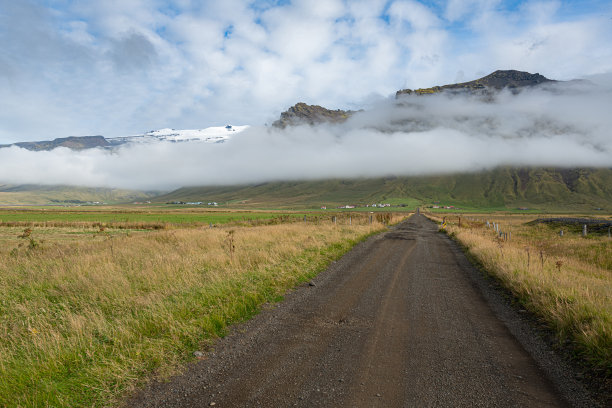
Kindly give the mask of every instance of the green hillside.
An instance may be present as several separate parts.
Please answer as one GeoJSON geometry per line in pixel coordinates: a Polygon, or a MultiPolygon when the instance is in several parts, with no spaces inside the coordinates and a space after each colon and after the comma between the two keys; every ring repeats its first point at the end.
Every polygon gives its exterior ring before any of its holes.
{"type": "Polygon", "coordinates": [[[392,177],[372,179],[278,182],[271,182],[254,185],[203,187],[186,187],[152,199],[156,202],[189,201],[216,202],[233,206],[288,208],[315,208],[323,205],[332,206],[351,204],[360,205],[384,202],[409,204],[416,203],[427,204],[435,202],[463,207],[490,208],[509,208],[526,207],[543,210],[592,210],[596,208],[612,209],[612,169],[585,169],[511,168],[504,167],[490,171],[475,173],[452,175],[412,177],[392,177]]]}
{"type": "Polygon", "coordinates": [[[16,186],[0,184],[0,205],[19,205],[80,204],[90,202],[116,203],[146,200],[157,194],[138,191],[104,188],[75,187],[69,186],[56,186],[22,185],[16,186]]]}
{"type": "Polygon", "coordinates": [[[503,167],[487,172],[433,176],[407,177],[392,177],[369,179],[270,182],[253,185],[230,186],[184,187],[167,194],[157,196],[153,193],[117,189],[56,186],[16,186],[0,185],[0,205],[26,205],[77,204],[90,202],[119,203],[149,200],[159,203],[178,201],[191,202],[215,202],[233,207],[256,208],[286,208],[305,209],[323,206],[333,207],[347,204],[362,205],[378,203],[405,204],[410,207],[438,202],[443,205],[452,205],[464,208],[490,208],[497,209],[526,207],[543,211],[589,211],[599,207],[612,212],[612,169],[581,169],[513,168],[503,167]]]}

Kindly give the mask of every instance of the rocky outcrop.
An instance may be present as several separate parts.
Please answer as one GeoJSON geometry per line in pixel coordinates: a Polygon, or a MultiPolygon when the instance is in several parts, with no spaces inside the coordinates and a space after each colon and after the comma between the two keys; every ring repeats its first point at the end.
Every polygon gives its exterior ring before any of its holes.
{"type": "Polygon", "coordinates": [[[280,119],[274,122],[273,126],[281,128],[303,124],[313,125],[323,123],[341,123],[345,121],[354,113],[353,111],[335,110],[330,110],[317,105],[310,105],[300,102],[290,108],[286,111],[281,113],[280,119]]]}

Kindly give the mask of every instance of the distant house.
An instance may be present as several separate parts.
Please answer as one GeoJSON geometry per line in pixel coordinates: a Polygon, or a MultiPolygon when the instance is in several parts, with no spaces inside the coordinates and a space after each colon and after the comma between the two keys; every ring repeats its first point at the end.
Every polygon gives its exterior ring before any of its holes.
{"type": "Polygon", "coordinates": [[[323,210],[326,210],[328,208],[325,206],[321,206],[322,211],[323,210]]]}

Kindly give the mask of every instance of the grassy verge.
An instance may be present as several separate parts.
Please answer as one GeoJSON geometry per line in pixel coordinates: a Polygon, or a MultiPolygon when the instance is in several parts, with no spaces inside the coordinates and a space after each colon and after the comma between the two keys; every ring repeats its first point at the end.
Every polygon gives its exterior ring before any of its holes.
{"type": "MultiPolygon", "coordinates": [[[[537,217],[500,216],[496,218],[487,215],[481,217],[475,216],[463,217],[459,227],[459,216],[447,217],[447,232],[462,244],[484,269],[510,290],[522,306],[540,318],[553,332],[558,346],[571,351],[576,359],[595,377],[609,383],[612,378],[612,241],[605,235],[582,237],[579,232],[566,229],[564,235],[560,237],[559,230],[542,224],[528,226],[527,222],[537,217]],[[492,226],[495,222],[501,232],[510,233],[510,240],[503,240],[492,226]],[[487,227],[486,220],[492,225],[487,227]]],[[[442,217],[431,216],[433,220],[440,221],[442,217]]]]}
{"type": "Polygon", "coordinates": [[[289,288],[311,278],[365,237],[384,228],[380,223],[368,224],[365,219],[351,225],[338,223],[295,223],[267,226],[206,229],[177,229],[169,231],[155,231],[95,240],[50,240],[41,245],[16,245],[22,238],[4,242],[0,250],[0,394],[0,406],[110,406],[153,373],[163,377],[175,371],[199,349],[225,333],[228,325],[248,318],[257,312],[263,303],[280,299],[289,288]]]}

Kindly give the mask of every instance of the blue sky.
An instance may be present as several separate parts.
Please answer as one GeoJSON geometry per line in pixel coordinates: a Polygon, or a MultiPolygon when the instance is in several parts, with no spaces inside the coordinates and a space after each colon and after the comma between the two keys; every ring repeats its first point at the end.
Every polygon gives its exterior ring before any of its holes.
{"type": "Polygon", "coordinates": [[[612,4],[608,1],[495,1],[473,0],[270,1],[112,0],[89,1],[67,0],[29,1],[0,0],[0,143],[49,139],[71,135],[128,136],[159,128],[198,128],[227,124],[265,124],[277,118],[279,113],[300,100],[333,108],[362,108],[389,96],[402,87],[416,88],[474,79],[498,69],[516,69],[537,72],[554,79],[569,79],[612,73],[612,4]]]}

